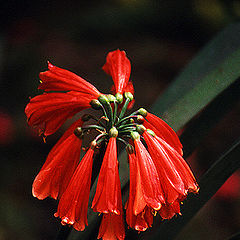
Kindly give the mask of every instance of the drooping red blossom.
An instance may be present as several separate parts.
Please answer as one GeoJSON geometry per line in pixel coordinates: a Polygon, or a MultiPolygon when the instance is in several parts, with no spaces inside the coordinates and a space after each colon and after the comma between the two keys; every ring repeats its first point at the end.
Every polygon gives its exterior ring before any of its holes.
{"type": "Polygon", "coordinates": [[[129,163],[129,174],[130,178],[129,197],[125,207],[126,209],[126,221],[129,226],[134,229],[138,231],[144,231],[148,228],[152,226],[153,220],[153,216],[151,210],[151,208],[147,206],[145,202],[145,207],[141,213],[135,214],[136,209],[135,205],[139,206],[138,202],[141,202],[141,195],[137,195],[135,194],[139,193],[138,189],[141,189],[141,183],[139,177],[139,172],[137,172],[137,162],[136,157],[134,153],[128,153],[129,163]]]}
{"type": "Polygon", "coordinates": [[[125,51],[120,51],[119,49],[108,53],[106,60],[106,62],[102,68],[107,74],[111,75],[112,78],[114,82],[116,94],[117,93],[123,94],[126,90],[130,76],[131,70],[131,65],[129,60],[126,56],[126,55],[125,51]]]}
{"type": "Polygon", "coordinates": [[[180,212],[180,204],[186,197],[189,192],[198,193],[198,187],[195,179],[189,167],[182,157],[182,146],[175,132],[163,120],[141,108],[125,117],[126,110],[130,108],[134,102],[134,91],[133,84],[129,81],[131,69],[131,64],[124,51],[116,50],[108,54],[103,69],[106,73],[112,76],[114,83],[113,92],[115,96],[109,94],[103,95],[92,85],[77,75],[48,63],[48,71],[40,73],[41,81],[39,87],[44,93],[31,99],[25,110],[29,125],[36,127],[40,134],[47,136],[54,133],[65,121],[84,109],[92,107],[93,111],[101,110],[103,115],[85,114],[77,121],[73,123],[53,148],[49,154],[45,163],[34,181],[32,191],[34,196],[42,200],[49,196],[60,201],[55,217],[60,217],[62,225],[71,224],[76,230],[83,231],[88,223],[87,218],[88,206],[92,174],[94,148],[100,148],[101,154],[107,144],[99,174],[96,191],[92,204],[92,209],[103,215],[98,237],[104,240],[123,240],[125,237],[120,180],[118,168],[117,149],[117,141],[126,144],[129,158],[130,182],[129,197],[125,206],[127,224],[132,228],[138,231],[144,231],[153,225],[153,216],[158,212],[163,219],[169,219],[180,212]],[[95,136],[88,151],[79,163],[82,141],[87,136],[95,136]],[[88,123],[83,125],[83,121],[88,123]]]}
{"type": "Polygon", "coordinates": [[[66,93],[46,93],[37,96],[31,99],[29,104],[26,106],[25,110],[28,120],[28,124],[38,129],[39,135],[44,134],[44,136],[50,135],[57,131],[65,121],[73,116],[80,111],[84,109],[90,108],[90,102],[92,99],[87,95],[79,94],[75,92],[68,92],[66,93]]]}
{"type": "Polygon", "coordinates": [[[36,177],[33,183],[32,191],[33,195],[39,199],[43,199],[49,196],[55,199],[59,198],[64,192],[68,184],[73,173],[76,168],[79,161],[81,148],[82,140],[75,136],[74,131],[75,127],[82,126],[82,120],[80,119],[72,124],[52,149],[49,154],[46,161],[43,166],[39,173],[36,177]]]}
{"type": "Polygon", "coordinates": [[[67,224],[71,224],[75,229],[82,232],[87,224],[88,226],[87,215],[89,198],[90,190],[92,169],[94,149],[90,147],[86,154],[85,154],[77,168],[74,173],[68,186],[66,190],[62,196],[59,203],[57,213],[55,213],[55,217],[60,217],[63,225],[67,224]]]}
{"type": "Polygon", "coordinates": [[[40,135],[43,134],[46,136],[50,135],[57,131],[58,129],[66,120],[82,110],[90,108],[90,103],[93,99],[97,99],[101,94],[94,86],[75,74],[67,70],[59,68],[49,63],[48,64],[49,71],[41,72],[40,75],[41,82],[38,89],[42,89],[46,92],[41,95],[31,98],[25,109],[26,114],[28,119],[28,124],[38,129],[40,135]],[[50,91],[59,91],[57,92],[48,92],[50,91]]]}
{"type": "Polygon", "coordinates": [[[109,140],[103,160],[99,175],[96,192],[92,203],[92,207],[94,211],[102,213],[114,213],[119,215],[121,210],[119,207],[119,200],[118,196],[121,195],[121,187],[118,169],[117,153],[116,138],[112,136],[109,140]]]}
{"type": "Polygon", "coordinates": [[[39,76],[41,80],[40,84],[38,88],[43,90],[47,92],[50,91],[74,91],[90,95],[92,99],[97,99],[98,97],[101,93],[91,84],[82,78],[75,74],[69,71],[55,66],[48,62],[48,71],[42,72],[39,75],[39,76]]]}
{"type": "Polygon", "coordinates": [[[150,155],[142,143],[139,136],[134,139],[134,143],[136,154],[136,162],[135,166],[136,176],[136,186],[134,186],[136,193],[134,201],[133,210],[134,215],[138,215],[138,214],[142,213],[146,206],[147,206],[157,211],[161,208],[161,206],[164,201],[162,194],[162,189],[160,184],[160,180],[154,163],[150,155]]]}
{"type": "Polygon", "coordinates": [[[171,127],[165,122],[161,119],[155,115],[148,112],[146,117],[145,117],[147,121],[144,121],[143,125],[148,129],[150,129],[154,131],[154,133],[165,141],[170,145],[176,149],[181,155],[183,155],[182,146],[182,145],[177,135],[171,127]]]}
{"type": "Polygon", "coordinates": [[[164,218],[171,218],[176,213],[180,213],[179,203],[184,200],[188,192],[198,193],[198,186],[194,177],[189,167],[180,154],[172,147],[168,144],[162,139],[156,136],[155,137],[150,134],[146,131],[144,131],[143,136],[146,142],[150,154],[157,169],[161,184],[165,201],[165,203],[160,210],[160,215],[164,218]]]}
{"type": "Polygon", "coordinates": [[[104,240],[122,240],[125,238],[125,234],[123,218],[123,213],[119,214],[120,215],[113,213],[105,213],[107,214],[103,214],[103,216],[101,224],[99,230],[98,239],[102,238],[104,240]]]}

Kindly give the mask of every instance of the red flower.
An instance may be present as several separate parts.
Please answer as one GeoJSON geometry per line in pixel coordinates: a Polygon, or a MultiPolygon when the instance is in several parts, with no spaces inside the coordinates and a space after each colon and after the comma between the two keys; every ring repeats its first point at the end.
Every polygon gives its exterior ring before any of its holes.
{"type": "Polygon", "coordinates": [[[80,156],[82,140],[75,136],[74,131],[75,127],[82,126],[82,120],[80,119],[71,125],[50,152],[45,163],[39,173],[36,177],[33,184],[32,191],[33,195],[39,199],[43,199],[49,196],[55,199],[59,198],[64,192],[68,184],[73,173],[77,166],[80,156]]]}
{"type": "Polygon", "coordinates": [[[183,155],[182,148],[182,144],[181,144],[177,135],[171,127],[165,122],[161,119],[155,115],[148,112],[146,117],[145,117],[147,121],[144,121],[143,125],[148,129],[149,129],[153,130],[156,135],[161,138],[165,141],[170,145],[176,149],[181,155],[183,155]]]}
{"type": "Polygon", "coordinates": [[[96,99],[101,95],[99,91],[92,85],[83,79],[71,72],[54,66],[52,64],[48,63],[49,70],[45,72],[40,73],[40,79],[42,80],[38,88],[46,91],[44,94],[35,97],[31,99],[29,104],[26,106],[25,110],[28,120],[28,124],[35,127],[39,130],[39,134],[43,134],[46,136],[53,134],[66,120],[74,115],[80,111],[84,109],[90,108],[90,104],[91,100],[96,99]],[[65,92],[50,93],[47,91],[65,91],[65,92]]]}
{"type": "Polygon", "coordinates": [[[99,230],[98,239],[102,238],[104,240],[123,240],[125,237],[125,233],[123,221],[123,215],[122,213],[118,215],[114,213],[106,213],[108,214],[103,214],[103,216],[101,224],[99,230]]]}
{"type": "Polygon", "coordinates": [[[132,228],[138,231],[144,231],[148,228],[152,226],[153,218],[152,211],[151,213],[151,208],[147,206],[146,202],[144,207],[141,213],[136,214],[136,209],[139,204],[140,206],[139,202],[141,202],[141,192],[137,190],[140,189],[141,191],[141,185],[139,173],[139,169],[137,167],[137,161],[136,157],[134,153],[128,153],[129,160],[130,180],[129,197],[125,207],[126,209],[126,220],[128,225],[132,228]]]}
{"type": "Polygon", "coordinates": [[[123,94],[126,90],[130,76],[131,69],[131,65],[129,60],[126,56],[126,55],[125,51],[120,51],[119,49],[108,53],[106,60],[106,62],[102,68],[107,74],[111,75],[114,82],[116,94],[117,93],[123,94]]]}
{"type": "Polygon", "coordinates": [[[159,210],[164,200],[162,196],[162,191],[158,175],[157,170],[151,157],[146,149],[142,143],[141,144],[140,138],[138,133],[134,132],[133,135],[136,154],[136,159],[135,157],[136,162],[135,166],[133,165],[133,161],[130,161],[131,167],[130,165],[131,170],[134,166],[135,168],[135,180],[132,178],[134,174],[131,174],[131,186],[135,191],[135,195],[130,195],[130,202],[133,201],[132,197],[134,197],[133,214],[137,216],[139,214],[143,212],[146,206],[150,207],[150,208],[155,210],[159,210]]]}
{"type": "Polygon", "coordinates": [[[188,192],[198,192],[198,186],[194,177],[189,167],[180,154],[173,148],[162,139],[156,136],[154,137],[144,130],[143,136],[146,142],[150,154],[157,169],[161,184],[165,201],[165,203],[160,210],[160,215],[164,218],[170,218],[176,213],[180,213],[180,209],[179,204],[186,196],[188,192]]]}
{"type": "Polygon", "coordinates": [[[116,138],[112,136],[109,140],[100,171],[98,180],[96,192],[92,203],[92,207],[94,211],[102,213],[114,213],[119,215],[121,210],[119,207],[119,202],[120,200],[118,196],[121,196],[121,188],[119,175],[118,168],[117,153],[116,138]]]}
{"type": "Polygon", "coordinates": [[[88,225],[87,219],[87,215],[89,196],[90,191],[91,179],[93,159],[94,150],[90,147],[89,149],[83,158],[75,171],[67,188],[61,198],[58,206],[58,210],[55,214],[56,217],[61,217],[63,225],[68,224],[72,224],[75,229],[81,231],[85,230],[85,225],[88,225]]]}

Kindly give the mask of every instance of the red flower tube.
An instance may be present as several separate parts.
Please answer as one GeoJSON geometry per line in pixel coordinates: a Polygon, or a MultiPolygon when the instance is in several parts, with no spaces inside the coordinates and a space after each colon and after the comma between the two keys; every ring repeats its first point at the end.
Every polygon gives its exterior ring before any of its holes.
{"type": "Polygon", "coordinates": [[[83,231],[88,224],[87,219],[87,215],[89,198],[91,181],[92,168],[93,160],[94,149],[90,147],[86,154],[85,154],[77,168],[74,173],[68,186],[66,190],[62,196],[59,203],[57,213],[55,213],[55,217],[60,217],[63,225],[67,224],[71,224],[75,229],[79,231],[83,231]]]}
{"type": "Polygon", "coordinates": [[[148,228],[152,226],[153,220],[153,216],[151,210],[153,210],[149,207],[148,207],[146,203],[144,208],[141,212],[136,215],[134,209],[136,208],[135,204],[140,205],[136,203],[141,202],[141,196],[138,194],[137,196],[138,189],[142,188],[141,187],[141,183],[139,180],[139,170],[137,167],[137,162],[135,154],[130,150],[128,154],[129,160],[130,182],[129,193],[129,197],[125,207],[126,209],[126,220],[128,225],[132,228],[138,231],[144,231],[148,228]]]}
{"type": "Polygon", "coordinates": [[[125,92],[125,88],[127,87],[130,76],[131,70],[131,65],[129,60],[126,56],[126,55],[125,51],[120,51],[119,49],[108,53],[106,60],[106,62],[102,68],[107,74],[111,75],[114,82],[116,94],[117,93],[123,94],[125,92]]]}
{"type": "Polygon", "coordinates": [[[102,213],[114,213],[119,215],[120,211],[118,202],[122,200],[118,197],[121,190],[120,180],[119,176],[118,167],[117,154],[116,137],[110,137],[105,154],[103,160],[99,175],[96,192],[92,203],[92,207],[94,211],[102,213]]]}
{"type": "Polygon", "coordinates": [[[198,186],[194,177],[190,169],[180,154],[173,148],[163,140],[156,136],[154,137],[144,130],[143,136],[145,140],[148,147],[148,150],[156,166],[160,180],[166,204],[164,204],[160,210],[160,215],[164,218],[170,218],[176,213],[180,213],[180,209],[179,204],[186,196],[188,192],[198,192],[198,186]]]}
{"type": "Polygon", "coordinates": [[[135,168],[136,174],[136,187],[135,185],[136,193],[133,208],[133,212],[135,216],[142,212],[145,208],[147,206],[157,211],[161,208],[161,206],[164,201],[162,194],[162,189],[160,184],[160,180],[154,163],[151,157],[146,149],[142,143],[141,143],[139,134],[133,131],[132,136],[134,143],[136,154],[136,170],[135,168]]]}
{"type": "Polygon", "coordinates": [[[77,165],[79,161],[81,148],[82,140],[75,136],[74,131],[78,126],[82,126],[82,120],[80,119],[72,124],[69,128],[60,139],[50,152],[45,163],[39,173],[36,177],[33,183],[32,191],[33,195],[39,199],[43,199],[49,196],[55,199],[59,198],[63,194],[77,165]]]}

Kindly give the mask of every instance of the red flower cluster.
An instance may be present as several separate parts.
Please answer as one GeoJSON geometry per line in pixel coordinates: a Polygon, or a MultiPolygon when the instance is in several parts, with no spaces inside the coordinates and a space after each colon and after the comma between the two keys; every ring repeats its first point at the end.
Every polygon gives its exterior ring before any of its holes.
{"type": "Polygon", "coordinates": [[[182,157],[182,146],[175,132],[163,120],[141,108],[127,116],[124,115],[134,101],[133,97],[134,91],[132,83],[129,81],[131,68],[130,62],[124,51],[116,50],[108,54],[103,70],[112,77],[114,84],[113,91],[114,95],[100,93],[95,87],[85,80],[71,72],[54,66],[48,62],[48,71],[40,73],[41,82],[39,88],[45,92],[31,99],[25,110],[29,125],[34,127],[45,137],[55,132],[66,120],[82,110],[89,108],[102,111],[103,115],[99,118],[93,115],[84,115],[70,126],[50,152],[45,163],[33,183],[33,195],[39,199],[43,199],[49,196],[60,201],[55,216],[61,218],[63,224],[71,224],[76,230],[83,231],[88,223],[87,216],[92,175],[93,161],[99,152],[97,148],[106,148],[98,178],[96,193],[92,202],[92,210],[103,214],[98,237],[105,240],[116,239],[121,240],[125,237],[121,191],[121,185],[119,176],[117,154],[117,141],[124,143],[128,154],[130,174],[130,183],[129,198],[125,205],[127,225],[138,231],[144,231],[152,225],[154,215],[158,214],[164,219],[170,219],[176,214],[180,214],[180,204],[186,197],[189,192],[198,192],[198,185],[189,167],[182,157]],[[92,131],[98,133],[91,143],[83,158],[79,161],[82,145],[85,136],[92,131]],[[85,124],[91,120],[94,124],[85,124]]]}

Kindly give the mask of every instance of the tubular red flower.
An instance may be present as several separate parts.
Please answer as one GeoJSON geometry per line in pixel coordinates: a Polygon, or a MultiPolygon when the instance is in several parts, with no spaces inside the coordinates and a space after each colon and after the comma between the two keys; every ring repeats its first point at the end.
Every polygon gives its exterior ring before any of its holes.
{"type": "Polygon", "coordinates": [[[91,98],[96,99],[100,96],[101,93],[91,84],[82,78],[75,74],[69,71],[55,66],[48,62],[48,71],[42,72],[39,75],[41,82],[39,86],[39,89],[43,89],[45,91],[75,91],[81,93],[87,94],[91,96],[91,98]]]}
{"type": "Polygon", "coordinates": [[[86,225],[88,225],[87,218],[88,203],[89,199],[91,180],[92,169],[94,149],[90,148],[89,149],[81,161],[74,173],[68,186],[66,190],[62,196],[59,203],[57,213],[55,213],[55,217],[60,217],[63,225],[67,224],[71,224],[75,229],[79,231],[83,231],[86,225]]]}
{"type": "Polygon", "coordinates": [[[116,138],[112,136],[109,140],[100,171],[98,180],[96,192],[92,203],[92,207],[94,211],[102,213],[111,213],[120,214],[121,209],[119,209],[119,201],[121,201],[121,188],[119,175],[118,168],[117,153],[116,138]],[[120,200],[119,198],[120,195],[120,200]]]}
{"type": "Polygon", "coordinates": [[[164,208],[160,210],[160,213],[163,218],[169,218],[173,216],[173,212],[176,213],[180,213],[179,207],[179,203],[185,198],[188,192],[198,192],[198,187],[195,179],[190,169],[180,154],[173,148],[163,140],[157,136],[155,137],[151,136],[146,130],[143,134],[145,140],[148,147],[148,150],[156,166],[160,180],[166,204],[161,207],[164,208]]]}
{"type": "Polygon", "coordinates": [[[32,191],[33,195],[39,199],[43,199],[49,196],[55,199],[59,198],[62,195],[66,188],[75,169],[76,169],[80,156],[81,147],[82,141],[77,137],[73,133],[75,128],[82,125],[82,120],[80,119],[72,124],[69,128],[60,139],[50,152],[45,163],[39,173],[36,177],[33,183],[32,191]]]}
{"type": "Polygon", "coordinates": [[[104,240],[123,240],[125,237],[125,233],[123,221],[123,215],[122,213],[118,215],[114,213],[106,213],[108,214],[103,214],[103,216],[101,224],[99,230],[98,239],[102,238],[104,240]]]}
{"type": "Polygon", "coordinates": [[[147,128],[153,130],[155,134],[161,138],[170,145],[176,149],[179,153],[179,154],[183,155],[182,146],[182,145],[177,135],[174,131],[168,124],[158,117],[148,112],[146,117],[145,117],[147,121],[145,121],[143,125],[147,128]]]}
{"type": "Polygon", "coordinates": [[[131,69],[131,65],[129,60],[126,56],[126,55],[125,51],[120,51],[119,49],[108,53],[106,60],[106,62],[102,68],[107,74],[111,75],[114,82],[115,88],[117,93],[123,94],[126,90],[125,89],[128,83],[130,76],[131,69]]]}
{"type": "MultiPolygon", "coordinates": [[[[136,161],[136,157],[134,153],[130,154],[128,154],[129,160],[130,179],[129,196],[128,200],[125,207],[126,209],[126,220],[128,225],[132,228],[138,231],[144,231],[148,228],[152,226],[153,218],[153,216],[151,212],[151,208],[147,206],[147,204],[143,197],[140,195],[144,194],[137,189],[141,189],[141,184],[142,184],[139,180],[139,174],[136,161]],[[144,205],[140,208],[143,209],[142,212],[138,213],[137,215],[135,214],[137,206],[139,206],[140,205],[144,205]]],[[[139,210],[136,211],[139,212],[139,210]]]]}
{"type": "Polygon", "coordinates": [[[158,175],[157,170],[153,161],[147,150],[141,142],[139,138],[134,140],[134,144],[136,152],[136,162],[135,166],[136,176],[136,187],[135,185],[136,193],[134,201],[133,210],[134,215],[137,215],[143,212],[144,208],[147,206],[155,210],[159,210],[164,200],[162,195],[162,191],[158,175]]]}
{"type": "Polygon", "coordinates": [[[29,104],[25,107],[25,112],[27,116],[29,125],[35,127],[39,130],[39,134],[43,134],[46,136],[50,135],[57,131],[62,124],[68,119],[80,111],[84,109],[90,108],[90,102],[93,98],[89,95],[73,92],[69,92],[67,93],[46,93],[37,96],[31,99],[29,104]]]}

